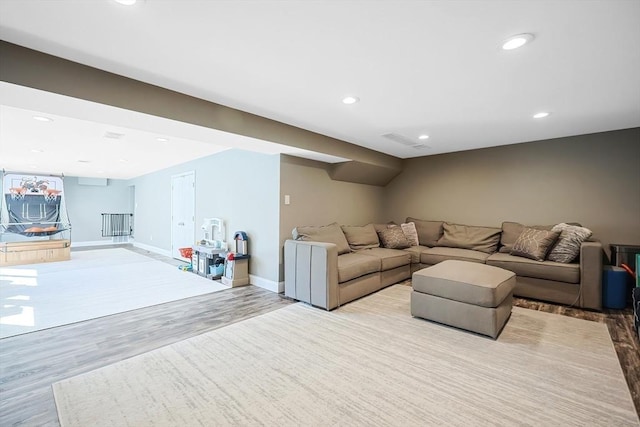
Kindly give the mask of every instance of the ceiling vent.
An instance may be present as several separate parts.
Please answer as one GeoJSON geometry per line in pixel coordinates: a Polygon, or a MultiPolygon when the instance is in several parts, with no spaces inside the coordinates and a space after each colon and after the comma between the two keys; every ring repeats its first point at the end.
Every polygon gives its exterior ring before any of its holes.
{"type": "Polygon", "coordinates": [[[124,136],[124,134],[114,132],[106,131],[104,135],[105,138],[112,139],[122,139],[124,136]]]}
{"type": "Polygon", "coordinates": [[[403,145],[409,147],[416,149],[429,149],[430,147],[425,144],[419,143],[408,137],[395,133],[389,133],[381,136],[392,141],[403,145]]]}

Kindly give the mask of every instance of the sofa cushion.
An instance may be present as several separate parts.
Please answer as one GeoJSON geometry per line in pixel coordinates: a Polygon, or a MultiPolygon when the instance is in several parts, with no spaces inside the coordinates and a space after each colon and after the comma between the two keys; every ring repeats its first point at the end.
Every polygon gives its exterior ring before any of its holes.
{"type": "Polygon", "coordinates": [[[512,255],[524,257],[543,262],[547,254],[559,236],[560,232],[541,230],[525,227],[525,228],[514,244],[510,253],[512,255]]]}
{"type": "Polygon", "coordinates": [[[518,276],[529,277],[556,281],[576,284],[580,282],[580,265],[577,263],[568,264],[549,261],[540,262],[525,258],[507,254],[497,253],[489,256],[486,262],[486,264],[506,269],[514,272],[518,276]]]}
{"type": "MultiPolygon", "coordinates": [[[[504,253],[510,253],[513,245],[522,232],[526,226],[520,223],[514,222],[502,222],[502,231],[500,239],[500,246],[499,252],[504,253]]],[[[554,225],[535,225],[527,227],[542,230],[551,230],[554,225]]]]}
{"type": "Polygon", "coordinates": [[[369,224],[364,226],[342,226],[341,228],[344,233],[349,245],[352,250],[357,250],[380,247],[379,239],[373,224],[369,224]]]}
{"type": "Polygon", "coordinates": [[[466,261],[484,263],[489,256],[489,254],[482,252],[466,249],[443,247],[436,247],[432,248],[428,248],[420,254],[420,261],[425,264],[433,265],[449,259],[466,261]]]}
{"type": "Polygon", "coordinates": [[[381,231],[378,235],[380,239],[382,247],[392,249],[401,249],[411,247],[401,227],[396,226],[381,231]]]}
{"type": "Polygon", "coordinates": [[[500,268],[480,264],[463,262],[454,260],[449,260],[413,273],[412,287],[414,291],[436,296],[449,300],[463,302],[468,304],[486,307],[497,307],[508,297],[512,294],[516,281],[514,273],[500,268]]]}
{"type": "Polygon", "coordinates": [[[419,240],[415,223],[411,222],[407,223],[404,223],[400,225],[411,247],[412,246],[419,246],[419,240]]]}
{"type": "Polygon", "coordinates": [[[552,229],[552,231],[560,231],[561,233],[557,241],[548,254],[547,259],[551,261],[565,263],[570,263],[579,255],[582,242],[586,241],[592,235],[592,231],[586,228],[578,226],[562,223],[555,225],[552,229]]]}
{"type": "Polygon", "coordinates": [[[363,255],[359,253],[349,253],[338,256],[338,280],[340,284],[350,280],[372,273],[380,271],[380,266],[381,264],[379,258],[371,256],[363,255]]]}
{"type": "Polygon", "coordinates": [[[345,254],[351,251],[346,238],[340,226],[336,222],[325,226],[303,226],[294,228],[292,235],[295,240],[310,241],[315,241],[336,244],[337,248],[338,254],[345,254]]]}
{"type": "Polygon", "coordinates": [[[429,249],[428,247],[424,246],[411,246],[411,247],[403,249],[406,252],[410,254],[412,264],[417,264],[421,262],[421,254],[429,249]]]}
{"type": "Polygon", "coordinates": [[[364,250],[357,252],[360,254],[377,258],[380,263],[380,271],[385,271],[410,264],[411,260],[411,257],[409,253],[402,250],[382,248],[373,248],[364,250]]]}
{"type": "Polygon", "coordinates": [[[437,242],[436,246],[454,248],[469,249],[489,253],[496,252],[500,238],[501,229],[490,227],[470,226],[458,224],[445,223],[443,225],[443,236],[437,242]]]}
{"type": "Polygon", "coordinates": [[[443,234],[443,221],[434,221],[422,220],[410,217],[406,217],[406,223],[412,222],[415,224],[418,235],[419,244],[424,246],[435,247],[437,242],[443,234]]]}
{"type": "Polygon", "coordinates": [[[393,222],[388,222],[390,223],[374,223],[372,224],[376,232],[377,233],[383,232],[382,231],[392,227],[397,227],[398,225],[393,222]]]}

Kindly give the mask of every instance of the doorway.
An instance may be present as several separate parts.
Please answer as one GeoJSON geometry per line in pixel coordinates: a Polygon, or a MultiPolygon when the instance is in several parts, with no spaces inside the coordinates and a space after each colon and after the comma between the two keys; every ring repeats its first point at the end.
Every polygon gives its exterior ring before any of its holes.
{"type": "Polygon", "coordinates": [[[172,176],[171,181],[171,257],[191,263],[191,260],[181,256],[179,248],[188,247],[192,247],[195,241],[195,172],[192,171],[181,174],[172,176]]]}

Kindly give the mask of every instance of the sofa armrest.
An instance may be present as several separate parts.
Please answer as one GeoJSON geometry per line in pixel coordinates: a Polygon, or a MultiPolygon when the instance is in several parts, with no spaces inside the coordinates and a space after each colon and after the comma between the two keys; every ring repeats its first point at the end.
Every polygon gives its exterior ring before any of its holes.
{"type": "Polygon", "coordinates": [[[580,304],[581,308],[588,308],[602,311],[602,283],[603,261],[603,248],[601,243],[596,241],[582,242],[580,253],[580,279],[581,283],[580,304]]]}
{"type": "Polygon", "coordinates": [[[338,285],[338,253],[336,244],[310,241],[286,240],[284,248],[285,288],[285,296],[329,310],[339,306],[338,285]]]}

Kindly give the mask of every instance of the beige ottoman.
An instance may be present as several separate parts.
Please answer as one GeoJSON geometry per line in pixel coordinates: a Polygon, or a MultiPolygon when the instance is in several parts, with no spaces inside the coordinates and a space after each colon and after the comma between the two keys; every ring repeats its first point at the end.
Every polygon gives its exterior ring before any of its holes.
{"type": "Polygon", "coordinates": [[[496,338],[510,317],[512,306],[512,294],[516,279],[513,272],[496,267],[477,263],[454,260],[448,260],[416,272],[412,276],[411,315],[496,338]]]}

